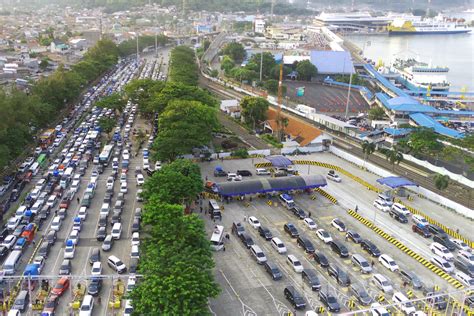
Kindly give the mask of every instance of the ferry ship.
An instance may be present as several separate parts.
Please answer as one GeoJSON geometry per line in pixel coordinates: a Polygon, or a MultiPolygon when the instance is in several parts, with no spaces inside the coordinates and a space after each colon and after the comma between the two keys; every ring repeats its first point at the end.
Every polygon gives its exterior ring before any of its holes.
{"type": "Polygon", "coordinates": [[[447,79],[447,74],[450,68],[446,67],[433,66],[420,62],[415,59],[409,59],[405,60],[401,59],[397,59],[392,65],[390,69],[391,71],[396,72],[401,75],[396,80],[411,90],[418,91],[416,90],[427,91],[428,89],[431,91],[449,91],[450,85],[449,81],[447,79]]]}
{"type": "Polygon", "coordinates": [[[387,28],[389,35],[403,35],[426,34],[455,34],[468,33],[472,30],[465,24],[461,23],[444,21],[441,17],[436,19],[426,19],[418,21],[409,20],[403,19],[395,19],[387,28]]]}

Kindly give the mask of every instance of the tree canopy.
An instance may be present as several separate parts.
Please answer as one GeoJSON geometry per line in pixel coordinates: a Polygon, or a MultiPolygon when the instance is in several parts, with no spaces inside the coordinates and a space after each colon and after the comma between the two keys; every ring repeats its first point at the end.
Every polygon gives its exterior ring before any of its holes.
{"type": "Polygon", "coordinates": [[[242,115],[244,118],[246,123],[251,126],[255,129],[256,125],[257,125],[266,120],[269,103],[266,99],[259,97],[245,97],[241,100],[240,105],[242,109],[242,115]]]}
{"type": "Polygon", "coordinates": [[[370,120],[380,120],[384,118],[385,116],[385,112],[381,107],[375,106],[371,108],[368,113],[368,116],[370,120]]]}
{"type": "Polygon", "coordinates": [[[304,60],[300,62],[296,65],[296,70],[298,73],[299,78],[302,80],[310,81],[312,77],[316,76],[317,74],[317,68],[308,60],[304,60]]]}
{"type": "Polygon", "coordinates": [[[160,115],[158,127],[158,134],[153,145],[156,160],[172,161],[180,155],[191,153],[192,149],[198,147],[208,144],[212,139],[212,131],[217,125],[215,109],[196,101],[174,100],[169,103],[164,112],[160,115]]]}
{"type": "Polygon", "coordinates": [[[190,48],[186,46],[176,46],[171,52],[170,58],[169,81],[182,83],[187,85],[196,86],[198,83],[198,65],[197,65],[194,51],[190,48]]]}
{"type": "Polygon", "coordinates": [[[94,104],[98,107],[112,109],[120,113],[123,111],[127,103],[123,96],[119,93],[115,92],[101,99],[94,104]]]}
{"type": "Polygon", "coordinates": [[[222,48],[222,53],[225,55],[229,55],[234,61],[240,64],[244,59],[246,55],[245,49],[241,43],[233,42],[231,42],[224,46],[223,50],[222,48]]]}
{"type": "Polygon", "coordinates": [[[165,86],[165,81],[157,81],[150,79],[135,79],[126,85],[124,89],[126,96],[134,103],[138,104],[138,109],[142,114],[146,116],[150,115],[156,111],[153,103],[156,95],[157,94],[162,91],[165,86]]]}

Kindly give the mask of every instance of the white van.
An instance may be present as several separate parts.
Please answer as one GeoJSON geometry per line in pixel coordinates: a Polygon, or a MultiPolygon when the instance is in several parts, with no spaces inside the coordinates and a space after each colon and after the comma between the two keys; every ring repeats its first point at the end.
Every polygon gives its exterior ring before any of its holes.
{"type": "Polygon", "coordinates": [[[109,203],[103,203],[100,210],[100,215],[109,215],[110,207],[109,203]]]}
{"type": "Polygon", "coordinates": [[[71,178],[73,174],[74,170],[74,168],[70,167],[66,168],[66,169],[63,175],[65,177],[71,178]]]}
{"type": "Polygon", "coordinates": [[[287,256],[287,263],[292,267],[294,271],[298,273],[302,273],[303,269],[303,267],[301,263],[297,258],[296,256],[290,254],[290,255],[287,256]]]}
{"type": "Polygon", "coordinates": [[[60,216],[55,216],[53,219],[52,223],[51,224],[51,229],[55,231],[59,231],[61,227],[62,221],[60,216]]]}
{"type": "Polygon", "coordinates": [[[287,249],[283,242],[277,237],[273,237],[271,240],[271,244],[274,249],[280,254],[283,254],[287,252],[287,249]]]}
{"type": "MultiPolygon", "coordinates": [[[[256,260],[258,264],[262,264],[266,262],[267,260],[267,259],[264,253],[258,245],[252,245],[250,248],[251,253],[256,260]]],[[[133,247],[132,248],[133,250],[133,247]]]]}
{"type": "Polygon", "coordinates": [[[393,288],[390,282],[386,277],[381,274],[374,274],[372,279],[372,283],[381,290],[386,293],[389,293],[393,291],[393,288]]]}
{"type": "Polygon", "coordinates": [[[431,251],[436,255],[448,261],[450,261],[454,260],[454,257],[452,253],[443,245],[439,243],[435,242],[433,242],[430,246],[431,251]]]}
{"type": "Polygon", "coordinates": [[[385,193],[379,193],[378,195],[378,199],[379,199],[385,202],[388,206],[392,206],[393,204],[393,198],[387,194],[385,193]]]}
{"type": "Polygon", "coordinates": [[[21,250],[13,250],[8,256],[4,263],[3,264],[3,270],[5,275],[13,275],[16,271],[16,269],[20,263],[20,259],[22,252],[21,250]]]}
{"type": "Polygon", "coordinates": [[[395,292],[392,297],[392,299],[393,303],[397,304],[403,312],[407,315],[416,311],[416,309],[413,305],[408,299],[407,297],[400,292],[395,292]]]}
{"type": "Polygon", "coordinates": [[[403,205],[399,203],[394,203],[392,206],[392,210],[393,210],[399,213],[399,214],[403,214],[405,216],[409,216],[411,214],[409,210],[403,205]]]}
{"type": "Polygon", "coordinates": [[[79,316],[88,316],[92,314],[92,311],[94,307],[94,300],[93,296],[89,295],[85,295],[81,305],[79,316]]]}
{"type": "Polygon", "coordinates": [[[37,200],[41,192],[42,191],[38,188],[36,188],[32,190],[30,194],[30,196],[33,200],[37,200]]]}
{"type": "Polygon", "coordinates": [[[424,217],[415,214],[415,215],[412,216],[412,219],[414,223],[421,226],[425,226],[429,224],[429,223],[424,217]]]}
{"type": "Polygon", "coordinates": [[[450,263],[444,259],[438,256],[434,256],[431,258],[431,262],[443,270],[444,272],[449,273],[453,272],[454,270],[454,266],[450,263]]]}
{"type": "Polygon", "coordinates": [[[132,260],[134,258],[139,259],[139,247],[136,245],[132,245],[131,250],[131,254],[130,256],[132,260]]]}
{"type": "Polygon", "coordinates": [[[19,218],[23,218],[25,212],[27,208],[25,207],[27,206],[21,205],[17,210],[15,213],[15,217],[19,218]]]}
{"type": "Polygon", "coordinates": [[[34,162],[36,163],[33,163],[29,169],[32,172],[33,176],[36,176],[39,170],[40,170],[40,166],[38,162],[34,162]]]}
{"type": "Polygon", "coordinates": [[[465,273],[461,271],[456,271],[455,276],[458,280],[466,286],[471,287],[473,287],[474,285],[474,278],[472,278],[468,275],[465,273]]]}

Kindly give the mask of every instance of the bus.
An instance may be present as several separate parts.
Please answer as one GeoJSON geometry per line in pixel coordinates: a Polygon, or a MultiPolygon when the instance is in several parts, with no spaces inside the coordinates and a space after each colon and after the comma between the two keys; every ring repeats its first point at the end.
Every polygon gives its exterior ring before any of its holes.
{"type": "Polygon", "coordinates": [[[219,251],[219,250],[223,249],[224,245],[223,239],[224,237],[224,226],[220,225],[216,225],[214,229],[213,233],[210,240],[211,244],[211,249],[215,251],[219,251]]]}
{"type": "Polygon", "coordinates": [[[99,156],[99,163],[103,164],[104,165],[108,165],[109,162],[112,157],[114,146],[113,144],[108,144],[110,145],[106,145],[102,151],[99,156]]]}
{"type": "Polygon", "coordinates": [[[38,163],[40,167],[43,167],[46,162],[46,158],[47,158],[45,153],[43,153],[38,156],[40,157],[38,157],[36,162],[38,163]]]}
{"type": "Polygon", "coordinates": [[[222,219],[220,208],[216,200],[212,199],[210,199],[209,202],[209,213],[212,219],[222,219]]]}

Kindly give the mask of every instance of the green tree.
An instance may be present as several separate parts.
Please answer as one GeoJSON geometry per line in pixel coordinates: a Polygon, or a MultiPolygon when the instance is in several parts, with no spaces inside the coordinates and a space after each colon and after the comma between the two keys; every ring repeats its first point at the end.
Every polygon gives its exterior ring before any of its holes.
{"type": "Polygon", "coordinates": [[[139,271],[143,276],[140,281],[130,294],[134,307],[134,313],[141,315],[208,315],[208,301],[210,297],[216,297],[219,292],[219,288],[213,277],[213,271],[214,263],[202,220],[196,215],[184,215],[182,207],[178,205],[164,204],[154,194],[145,206],[143,218],[145,226],[145,237],[141,246],[141,257],[139,271]]]}
{"type": "Polygon", "coordinates": [[[450,178],[448,175],[435,174],[434,178],[434,182],[435,186],[438,190],[444,190],[448,187],[450,178]]]}
{"type": "Polygon", "coordinates": [[[229,74],[231,69],[233,68],[235,64],[231,57],[228,55],[224,55],[221,62],[221,70],[225,70],[223,71],[227,74],[229,74]]]}
{"type": "Polygon", "coordinates": [[[202,43],[202,47],[205,52],[209,47],[211,43],[208,39],[205,39],[202,43]]]}
{"type": "Polygon", "coordinates": [[[311,78],[317,75],[317,68],[308,60],[303,60],[297,64],[296,70],[300,79],[308,81],[311,81],[311,78]]]}
{"type": "Polygon", "coordinates": [[[244,59],[246,55],[246,51],[241,43],[234,42],[230,42],[232,43],[228,43],[222,50],[223,55],[229,55],[236,62],[240,64],[244,59]]]}
{"type": "Polygon", "coordinates": [[[152,195],[156,195],[160,201],[173,204],[188,205],[195,199],[196,195],[203,191],[203,185],[201,176],[199,166],[186,159],[178,159],[168,164],[165,164],[160,171],[154,173],[152,177],[148,178],[144,186],[143,197],[148,200],[152,195]]]}
{"type": "Polygon", "coordinates": [[[263,55],[263,59],[261,59],[261,53],[259,53],[252,55],[248,63],[245,67],[245,68],[253,71],[259,75],[260,73],[260,65],[262,60],[262,76],[264,79],[271,78],[272,76],[272,72],[275,66],[277,66],[274,56],[269,52],[264,52],[263,55]]]}
{"type": "MultiPolygon", "coordinates": [[[[274,79],[270,79],[266,81],[265,80],[264,85],[265,89],[271,94],[277,95],[278,91],[279,81],[274,79]]],[[[282,95],[286,95],[287,89],[288,88],[284,85],[282,85],[282,95]]]]}
{"type": "Polygon", "coordinates": [[[174,160],[180,155],[191,153],[192,149],[208,144],[212,138],[212,130],[217,126],[217,122],[215,109],[196,101],[174,100],[169,103],[164,112],[160,115],[158,127],[158,134],[152,147],[155,153],[154,156],[155,160],[168,161],[174,160]]]}
{"type": "MultiPolygon", "coordinates": [[[[280,65],[274,65],[271,70],[269,76],[271,78],[276,79],[274,80],[279,80],[280,76],[280,65]]],[[[292,68],[284,65],[282,71],[283,69],[283,80],[285,79],[287,75],[288,75],[292,72],[292,68]]]]}
{"type": "Polygon", "coordinates": [[[170,56],[169,79],[171,81],[185,84],[193,86],[197,86],[198,82],[198,68],[195,57],[195,52],[190,48],[186,46],[176,46],[171,52],[170,56]]]}
{"type": "Polygon", "coordinates": [[[245,68],[236,67],[231,70],[231,76],[240,81],[249,81],[256,80],[258,77],[258,73],[252,70],[245,68]]]}
{"type": "Polygon", "coordinates": [[[120,113],[123,111],[127,103],[123,96],[119,93],[115,92],[103,98],[96,102],[96,107],[107,108],[112,109],[120,113]]]}
{"type": "Polygon", "coordinates": [[[366,141],[363,141],[362,146],[362,150],[364,154],[364,165],[369,156],[375,151],[376,147],[374,143],[366,141]]]}
{"type": "Polygon", "coordinates": [[[386,159],[389,161],[392,166],[392,172],[394,169],[395,164],[398,164],[404,160],[403,155],[396,146],[394,148],[385,152],[386,159]]]}
{"type": "Polygon", "coordinates": [[[438,137],[436,133],[432,129],[426,128],[418,128],[409,135],[408,144],[414,155],[424,154],[429,155],[435,155],[439,153],[443,149],[443,145],[438,141],[438,137]]]}
{"type": "Polygon", "coordinates": [[[115,120],[112,118],[107,117],[103,117],[99,119],[99,125],[102,131],[106,133],[106,134],[110,134],[114,128],[116,124],[115,120]]]}
{"type": "Polygon", "coordinates": [[[267,112],[269,107],[269,103],[266,99],[259,97],[245,97],[241,100],[240,105],[242,109],[242,115],[245,120],[245,122],[255,130],[256,126],[266,120],[267,116],[267,112]]]}
{"type": "Polygon", "coordinates": [[[45,71],[49,65],[48,59],[47,58],[43,58],[39,64],[39,68],[43,71],[45,71]]]}
{"type": "Polygon", "coordinates": [[[137,104],[140,112],[146,116],[153,114],[155,110],[153,103],[154,98],[156,94],[161,92],[165,86],[165,81],[157,81],[150,79],[136,79],[128,83],[124,88],[125,93],[129,100],[137,104]]]}
{"type": "Polygon", "coordinates": [[[382,120],[385,116],[385,112],[381,107],[375,106],[371,108],[368,113],[368,116],[370,120],[382,120]]]}

